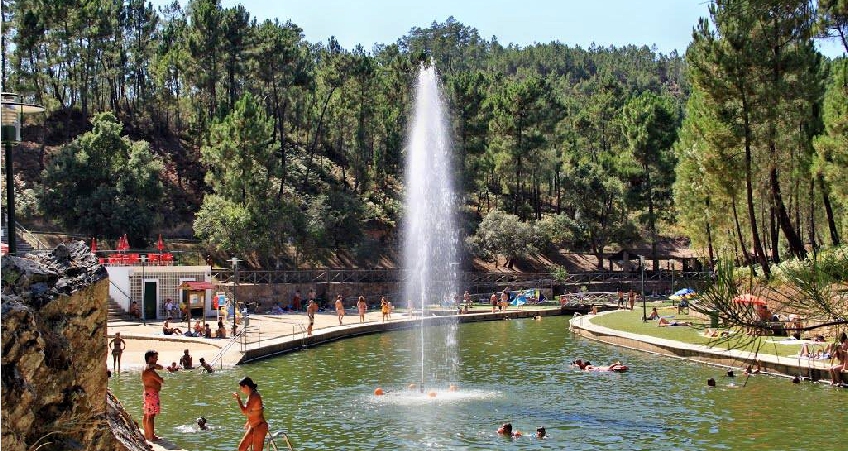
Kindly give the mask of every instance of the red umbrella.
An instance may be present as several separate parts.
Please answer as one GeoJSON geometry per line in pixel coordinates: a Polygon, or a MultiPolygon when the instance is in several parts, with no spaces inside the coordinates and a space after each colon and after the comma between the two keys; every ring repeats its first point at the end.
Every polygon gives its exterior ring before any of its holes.
{"type": "Polygon", "coordinates": [[[767,301],[760,297],[747,293],[746,293],[733,298],[734,303],[742,304],[761,305],[766,305],[767,301]]]}
{"type": "Polygon", "coordinates": [[[158,238],[157,245],[157,250],[158,248],[160,255],[164,249],[164,242],[160,233],[158,238]]]}
{"type": "Polygon", "coordinates": [[[92,238],[90,249],[91,254],[95,254],[97,250],[96,242],[96,238],[92,238]]]}

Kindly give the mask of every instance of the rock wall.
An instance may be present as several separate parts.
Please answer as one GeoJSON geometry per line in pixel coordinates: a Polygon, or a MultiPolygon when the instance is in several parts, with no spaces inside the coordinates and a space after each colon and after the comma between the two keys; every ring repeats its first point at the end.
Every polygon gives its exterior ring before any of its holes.
{"type": "Polygon", "coordinates": [[[141,438],[140,446],[134,432],[127,433],[128,439],[117,438],[110,416],[121,416],[115,408],[107,409],[106,326],[107,317],[108,275],[84,243],[80,242],[60,245],[49,254],[20,257],[2,256],[2,426],[1,437],[4,451],[44,450],[106,450],[149,449],[141,438]]]}

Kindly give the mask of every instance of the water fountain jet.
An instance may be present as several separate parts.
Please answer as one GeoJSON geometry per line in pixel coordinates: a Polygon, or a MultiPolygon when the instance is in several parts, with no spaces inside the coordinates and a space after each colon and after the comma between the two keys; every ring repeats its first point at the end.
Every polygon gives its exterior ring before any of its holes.
{"type": "Polygon", "coordinates": [[[406,275],[403,290],[405,300],[416,300],[412,307],[421,312],[420,356],[420,388],[423,392],[425,385],[432,386],[439,380],[455,380],[457,353],[454,336],[456,327],[437,328],[441,335],[429,332],[423,323],[428,316],[428,305],[435,301],[439,302],[457,292],[456,264],[459,242],[454,218],[456,210],[453,177],[450,133],[444,103],[439,89],[438,76],[434,66],[421,64],[416,84],[414,108],[406,150],[405,187],[405,213],[403,233],[403,260],[406,275]],[[428,382],[428,359],[432,361],[439,357],[439,363],[430,368],[431,374],[428,382]],[[437,349],[441,352],[441,356],[433,356],[437,349]]]}

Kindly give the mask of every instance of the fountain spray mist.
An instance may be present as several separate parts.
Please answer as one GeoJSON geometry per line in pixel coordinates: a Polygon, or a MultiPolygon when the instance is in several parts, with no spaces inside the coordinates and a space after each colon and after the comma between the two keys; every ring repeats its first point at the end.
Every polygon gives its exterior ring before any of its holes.
{"type": "MultiPolygon", "coordinates": [[[[457,292],[458,251],[460,245],[455,224],[456,198],[454,191],[450,135],[444,102],[440,93],[437,72],[431,64],[420,69],[416,82],[414,111],[406,149],[405,187],[406,191],[403,240],[405,279],[403,293],[406,301],[424,317],[429,315],[428,306],[450,299],[457,292]]],[[[428,329],[422,323],[420,341],[421,359],[420,376],[422,384],[455,379],[457,362],[456,325],[428,329]]]]}

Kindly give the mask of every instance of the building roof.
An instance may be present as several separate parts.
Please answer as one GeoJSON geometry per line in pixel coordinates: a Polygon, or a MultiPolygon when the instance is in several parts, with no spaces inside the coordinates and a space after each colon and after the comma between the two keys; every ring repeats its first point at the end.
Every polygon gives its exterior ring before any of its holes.
{"type": "Polygon", "coordinates": [[[199,291],[215,289],[215,286],[211,282],[201,281],[185,281],[178,287],[184,290],[199,291]]]}

